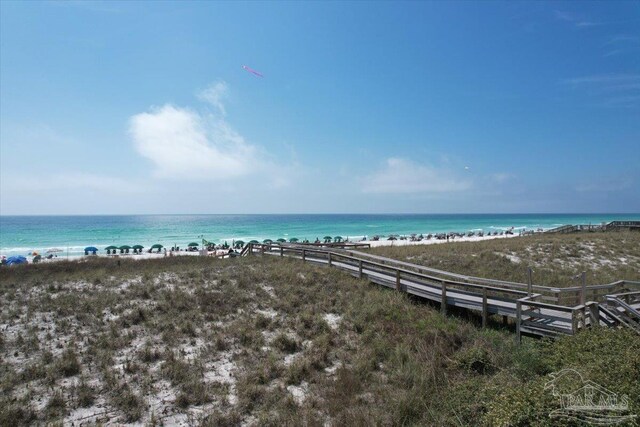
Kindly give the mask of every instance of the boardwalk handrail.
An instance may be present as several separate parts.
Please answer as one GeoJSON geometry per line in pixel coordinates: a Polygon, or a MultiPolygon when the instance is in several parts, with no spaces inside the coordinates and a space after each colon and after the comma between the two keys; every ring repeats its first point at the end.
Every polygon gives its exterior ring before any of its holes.
{"type": "Polygon", "coordinates": [[[492,313],[515,319],[518,340],[522,334],[538,336],[556,336],[560,334],[575,334],[578,330],[601,324],[606,326],[623,325],[632,327],[637,323],[633,320],[627,320],[612,310],[599,305],[598,299],[621,301],[624,306],[617,304],[633,316],[638,313],[631,303],[626,303],[623,299],[639,297],[640,292],[630,291],[631,287],[640,287],[640,282],[628,281],[617,281],[609,284],[584,287],[561,288],[477,278],[448,272],[352,250],[286,243],[250,243],[241,253],[248,255],[256,253],[289,256],[305,261],[319,263],[345,270],[359,278],[365,277],[376,283],[438,302],[444,314],[448,305],[456,306],[461,308],[481,311],[483,327],[487,324],[487,317],[492,313]],[[587,301],[581,304],[576,303],[576,295],[580,301],[587,301]],[[566,294],[568,298],[559,298],[560,294],[566,294]],[[569,299],[570,304],[563,304],[565,299],[569,299]],[[587,295],[592,296],[594,300],[587,300],[587,295]]]}
{"type": "Polygon", "coordinates": [[[589,231],[599,231],[618,228],[624,228],[633,229],[637,228],[640,229],[640,221],[636,220],[615,220],[607,223],[603,223],[599,225],[589,224],[576,224],[578,225],[567,224],[544,231],[547,233],[567,233],[586,230],[589,231]]]}

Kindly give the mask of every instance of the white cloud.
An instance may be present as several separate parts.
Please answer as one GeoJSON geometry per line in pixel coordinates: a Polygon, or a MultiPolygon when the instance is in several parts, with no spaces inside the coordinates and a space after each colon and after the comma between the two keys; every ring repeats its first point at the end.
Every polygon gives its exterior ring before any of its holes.
{"type": "Polygon", "coordinates": [[[216,107],[222,116],[226,115],[226,110],[223,101],[227,96],[228,92],[228,85],[223,81],[218,81],[218,82],[211,84],[197,95],[200,100],[207,102],[216,107]]]}
{"type": "Polygon", "coordinates": [[[448,169],[434,167],[417,163],[406,159],[398,158],[389,158],[382,169],[364,178],[362,190],[367,193],[433,193],[456,192],[467,190],[471,188],[472,184],[471,180],[458,177],[448,169]]]}
{"type": "Polygon", "coordinates": [[[260,166],[257,157],[258,149],[247,143],[242,136],[232,129],[226,121],[212,116],[204,116],[195,111],[166,104],[158,108],[152,108],[150,112],[140,113],[130,118],[130,130],[136,150],[155,164],[157,176],[167,178],[220,179],[236,177],[248,174],[252,169],[260,166]]]}

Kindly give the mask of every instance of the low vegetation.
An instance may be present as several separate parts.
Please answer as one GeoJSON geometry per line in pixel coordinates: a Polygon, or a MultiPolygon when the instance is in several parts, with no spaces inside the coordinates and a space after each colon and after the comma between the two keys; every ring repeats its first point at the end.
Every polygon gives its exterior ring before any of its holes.
{"type": "MultiPolygon", "coordinates": [[[[481,329],[472,318],[450,316],[444,319],[434,307],[335,270],[309,265],[296,260],[257,256],[224,260],[188,257],[136,261],[99,259],[88,262],[62,262],[0,269],[0,425],[110,423],[225,425],[550,425],[549,412],[559,405],[544,388],[550,373],[569,367],[578,368],[585,378],[629,397],[632,411],[640,412],[640,337],[624,330],[594,330],[553,342],[527,339],[518,347],[511,330],[481,329]]],[[[448,253],[453,245],[419,248],[425,253],[448,253]]],[[[409,247],[405,256],[419,257],[421,252],[409,247]]],[[[482,242],[480,252],[491,250],[482,242]]]]}
{"type": "Polygon", "coordinates": [[[581,283],[577,277],[582,271],[586,271],[588,284],[600,284],[609,283],[623,279],[640,281],[640,232],[583,232],[572,234],[539,234],[517,238],[488,240],[477,242],[461,242],[430,245],[402,246],[388,246],[371,249],[372,253],[417,264],[462,274],[511,281],[527,283],[527,268],[533,268],[533,280],[535,284],[551,286],[577,286],[581,283]]]}

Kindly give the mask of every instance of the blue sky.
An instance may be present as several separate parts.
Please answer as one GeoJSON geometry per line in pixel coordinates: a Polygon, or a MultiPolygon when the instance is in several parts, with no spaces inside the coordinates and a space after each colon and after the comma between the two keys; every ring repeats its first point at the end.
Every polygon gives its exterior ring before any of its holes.
{"type": "Polygon", "coordinates": [[[0,3],[0,214],[32,214],[404,212],[410,213],[543,212],[640,212],[640,2],[352,2],[225,3],[217,2],[4,2],[0,3]],[[263,79],[246,72],[244,64],[264,74],[263,79]]]}

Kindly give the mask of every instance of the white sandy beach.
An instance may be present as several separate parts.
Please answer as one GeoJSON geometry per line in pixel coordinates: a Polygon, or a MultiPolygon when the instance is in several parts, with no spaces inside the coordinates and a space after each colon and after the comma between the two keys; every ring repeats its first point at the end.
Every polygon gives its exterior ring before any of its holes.
{"type": "MultiPolygon", "coordinates": [[[[372,248],[386,246],[410,246],[421,245],[444,244],[453,244],[463,242],[475,242],[487,240],[519,237],[518,234],[509,235],[488,236],[468,236],[452,238],[448,241],[444,239],[439,240],[434,237],[430,239],[425,239],[418,241],[412,241],[408,239],[389,240],[385,239],[375,241],[371,240],[361,241],[350,241],[350,243],[363,243],[370,244],[372,248]]],[[[42,259],[39,263],[46,263],[62,261],[76,261],[98,257],[102,258],[107,257],[117,259],[131,259],[135,260],[154,259],[177,256],[198,256],[202,255],[200,251],[169,251],[165,254],[164,252],[158,253],[125,254],[111,255],[102,254],[92,255],[71,255],[69,256],[63,255],[50,259],[42,259]]],[[[206,252],[208,256],[222,256],[228,252],[228,250],[217,249],[219,250],[206,252]]],[[[27,256],[28,263],[32,263],[33,256],[27,256]]]]}

